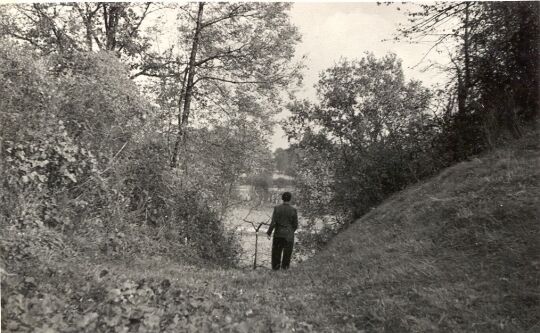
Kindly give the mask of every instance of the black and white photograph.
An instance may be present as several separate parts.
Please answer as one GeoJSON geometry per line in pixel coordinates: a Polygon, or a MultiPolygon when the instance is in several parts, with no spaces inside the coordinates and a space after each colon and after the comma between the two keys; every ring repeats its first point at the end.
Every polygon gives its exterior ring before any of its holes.
{"type": "Polygon", "coordinates": [[[363,2],[187,1],[128,2],[0,0],[0,332],[71,333],[219,332],[240,333],[337,332],[374,333],[469,332],[480,333],[540,333],[540,1],[363,2]]]}

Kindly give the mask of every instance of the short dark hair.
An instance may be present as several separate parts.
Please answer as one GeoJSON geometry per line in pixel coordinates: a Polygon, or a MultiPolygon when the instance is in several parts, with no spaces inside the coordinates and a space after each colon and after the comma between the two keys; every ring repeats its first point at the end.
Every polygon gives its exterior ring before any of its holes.
{"type": "Polygon", "coordinates": [[[292,196],[293,195],[289,192],[284,192],[282,195],[282,200],[285,202],[289,202],[291,200],[292,196]]]}

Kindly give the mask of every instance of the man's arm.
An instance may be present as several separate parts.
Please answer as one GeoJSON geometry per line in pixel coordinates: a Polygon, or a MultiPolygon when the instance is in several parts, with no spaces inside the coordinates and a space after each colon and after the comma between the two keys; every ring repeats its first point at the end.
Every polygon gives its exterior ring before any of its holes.
{"type": "Polygon", "coordinates": [[[275,208],[274,208],[272,216],[271,223],[267,231],[267,235],[270,237],[274,228],[275,228],[276,222],[276,217],[275,208]]]}

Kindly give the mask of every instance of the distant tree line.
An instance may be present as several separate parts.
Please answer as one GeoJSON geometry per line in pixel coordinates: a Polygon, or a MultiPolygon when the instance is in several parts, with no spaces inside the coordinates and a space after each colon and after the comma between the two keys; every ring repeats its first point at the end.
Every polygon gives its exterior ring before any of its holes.
{"type": "Polygon", "coordinates": [[[274,157],[275,169],[278,173],[293,177],[295,176],[297,159],[298,158],[294,149],[290,148],[282,149],[284,148],[277,148],[274,153],[274,157]]]}
{"type": "MultiPolygon", "coordinates": [[[[447,72],[451,80],[445,89],[428,89],[419,82],[405,79],[400,60],[393,54],[378,58],[369,53],[357,60],[344,60],[322,72],[317,87],[318,102],[296,101],[288,107],[293,116],[282,124],[298,156],[296,172],[299,202],[303,207],[303,214],[312,220],[328,214],[334,215],[334,222],[326,228],[327,232],[335,232],[391,195],[409,185],[432,175],[445,167],[497,146],[506,140],[519,137],[530,128],[537,125],[539,105],[539,2],[453,2],[420,5],[420,10],[408,13],[412,24],[403,28],[399,37],[416,41],[427,38],[435,38],[433,47],[447,48],[451,61],[448,65],[439,64],[439,69],[447,72]]],[[[309,236],[312,244],[329,239],[324,235],[309,236]]]]}

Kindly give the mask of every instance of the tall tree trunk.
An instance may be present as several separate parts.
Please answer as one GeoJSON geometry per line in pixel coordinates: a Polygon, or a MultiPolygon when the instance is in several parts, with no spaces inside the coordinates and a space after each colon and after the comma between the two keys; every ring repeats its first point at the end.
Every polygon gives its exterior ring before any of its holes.
{"type": "Polygon", "coordinates": [[[103,16],[105,28],[106,42],[106,50],[114,51],[116,47],[116,36],[118,25],[120,15],[123,10],[122,5],[111,3],[107,5],[103,5],[103,16]]]}
{"type": "Polygon", "coordinates": [[[469,89],[471,85],[470,78],[470,33],[469,10],[469,3],[467,3],[465,9],[464,27],[463,44],[464,67],[463,72],[463,77],[458,76],[458,114],[464,114],[467,112],[466,109],[469,92],[469,89]]]}
{"type": "Polygon", "coordinates": [[[464,44],[464,78],[465,96],[466,102],[469,96],[469,90],[471,86],[470,63],[470,29],[471,31],[470,22],[470,13],[469,9],[470,3],[466,3],[465,14],[465,21],[464,44]]]}
{"type": "Polygon", "coordinates": [[[200,35],[202,28],[202,18],[204,6],[204,2],[200,2],[199,5],[194,36],[188,65],[185,73],[183,85],[179,99],[178,126],[178,132],[171,162],[171,167],[176,167],[178,160],[180,149],[185,143],[186,131],[189,121],[190,110],[196,66],[195,67],[198,45],[199,45],[200,35]]]}
{"type": "Polygon", "coordinates": [[[466,147],[471,135],[467,121],[467,115],[471,115],[471,111],[467,108],[469,97],[469,91],[471,86],[470,71],[470,21],[469,17],[470,13],[469,8],[470,4],[466,2],[465,9],[463,43],[463,72],[457,71],[458,85],[457,97],[458,101],[458,113],[455,118],[456,134],[456,140],[454,152],[454,159],[457,161],[461,160],[468,155],[467,149],[466,147]]]}

